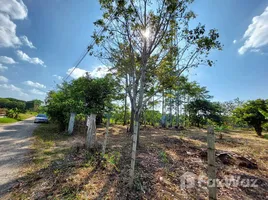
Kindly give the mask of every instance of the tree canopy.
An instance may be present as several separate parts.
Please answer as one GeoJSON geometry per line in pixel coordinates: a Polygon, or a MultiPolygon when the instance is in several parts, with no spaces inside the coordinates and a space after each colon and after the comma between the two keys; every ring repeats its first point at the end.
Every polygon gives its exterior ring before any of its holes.
{"type": "Polygon", "coordinates": [[[53,120],[59,122],[61,129],[65,128],[68,122],[68,117],[71,112],[87,114],[101,114],[110,109],[111,109],[111,102],[114,97],[115,99],[116,89],[116,84],[114,80],[111,76],[107,75],[106,77],[102,78],[92,78],[88,76],[79,78],[70,82],[70,83],[65,82],[59,86],[57,91],[51,91],[48,95],[46,99],[47,108],[47,112],[52,119],[53,120]]]}
{"type": "Polygon", "coordinates": [[[240,107],[236,108],[233,112],[236,117],[246,122],[248,125],[253,126],[257,134],[260,136],[262,135],[262,129],[263,131],[262,125],[268,122],[268,120],[261,112],[268,112],[268,100],[258,99],[256,100],[252,100],[247,102],[240,107]]]}

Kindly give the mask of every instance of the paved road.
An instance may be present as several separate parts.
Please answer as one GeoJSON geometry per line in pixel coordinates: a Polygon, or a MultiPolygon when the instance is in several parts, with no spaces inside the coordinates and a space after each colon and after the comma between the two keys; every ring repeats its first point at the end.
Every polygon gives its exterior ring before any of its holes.
{"type": "Polygon", "coordinates": [[[32,135],[33,130],[38,126],[33,123],[34,118],[31,118],[24,121],[6,125],[0,125],[0,197],[10,188],[11,188],[14,183],[19,176],[19,171],[22,164],[27,158],[27,153],[29,152],[31,143],[32,135]]]}

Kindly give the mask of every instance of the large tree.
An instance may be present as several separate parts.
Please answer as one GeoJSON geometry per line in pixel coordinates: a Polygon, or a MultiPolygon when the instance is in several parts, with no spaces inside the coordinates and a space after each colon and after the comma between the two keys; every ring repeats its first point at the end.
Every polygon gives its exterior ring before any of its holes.
{"type": "Polygon", "coordinates": [[[134,123],[133,149],[131,167],[131,173],[130,186],[133,182],[137,140],[139,132],[138,128],[141,114],[143,109],[152,96],[161,90],[160,84],[155,75],[158,69],[164,65],[170,65],[178,76],[186,69],[190,66],[195,68],[200,64],[207,64],[212,65],[213,62],[206,57],[212,49],[222,49],[218,40],[219,34],[213,29],[208,32],[205,31],[205,26],[199,24],[196,28],[189,29],[189,21],[197,16],[188,9],[188,5],[194,1],[190,0],[183,0],[179,1],[169,0],[100,0],[101,8],[103,12],[103,18],[95,22],[96,26],[102,29],[100,33],[96,31],[93,36],[100,48],[94,50],[94,55],[104,60],[117,69],[121,74],[125,74],[128,95],[130,99],[132,113],[131,118],[134,123]],[[173,42],[176,38],[176,43],[173,42]]]}

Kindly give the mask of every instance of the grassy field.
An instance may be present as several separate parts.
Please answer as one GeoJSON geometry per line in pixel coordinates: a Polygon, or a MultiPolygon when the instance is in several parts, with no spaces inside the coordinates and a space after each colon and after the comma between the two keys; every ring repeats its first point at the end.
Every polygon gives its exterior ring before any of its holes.
{"type": "Polygon", "coordinates": [[[37,113],[35,112],[27,112],[25,113],[21,113],[18,115],[18,119],[10,118],[6,117],[2,118],[0,118],[0,124],[3,123],[3,124],[8,123],[12,123],[24,120],[37,115],[37,113]]]}
{"type": "MultiPolygon", "coordinates": [[[[107,152],[104,157],[96,152],[89,152],[84,148],[85,136],[80,135],[68,136],[58,131],[56,125],[50,124],[42,124],[36,130],[34,134],[36,136],[33,148],[32,162],[25,165],[24,177],[18,180],[18,185],[8,198],[15,199],[133,199],[207,199],[208,192],[206,187],[197,187],[186,189],[180,187],[180,177],[186,172],[191,172],[206,177],[207,161],[203,156],[206,151],[206,131],[201,129],[191,129],[180,131],[165,129],[145,128],[141,131],[140,144],[137,153],[136,172],[133,190],[127,187],[129,174],[131,145],[131,135],[126,133],[126,127],[113,125],[110,129],[107,152]]],[[[226,164],[217,158],[217,177],[222,180],[227,176],[247,178],[257,180],[258,188],[236,187],[222,187],[218,189],[218,199],[226,200],[233,199],[266,199],[268,188],[268,143],[266,139],[258,137],[252,131],[231,131],[220,137],[220,133],[216,133],[216,151],[217,155],[222,152],[249,159],[257,164],[257,169],[252,169],[232,163],[226,164]]],[[[97,138],[99,142],[103,143],[105,128],[97,128],[97,138]]]]}
{"type": "Polygon", "coordinates": [[[13,123],[19,121],[16,119],[6,117],[2,118],[0,118],[0,123],[13,123]]]}

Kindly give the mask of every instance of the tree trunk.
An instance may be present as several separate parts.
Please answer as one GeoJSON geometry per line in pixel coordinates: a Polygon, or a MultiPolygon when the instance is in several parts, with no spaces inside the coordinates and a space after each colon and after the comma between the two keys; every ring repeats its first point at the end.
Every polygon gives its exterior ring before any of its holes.
{"type": "Polygon", "coordinates": [[[146,127],[147,122],[146,119],[147,121],[146,116],[146,108],[145,108],[143,113],[144,123],[144,127],[146,127]]]}
{"type": "Polygon", "coordinates": [[[130,126],[130,131],[133,135],[134,129],[134,114],[135,116],[134,110],[132,105],[131,107],[131,113],[130,126]]]}
{"type": "Polygon", "coordinates": [[[163,90],[162,99],[162,111],[161,126],[164,128],[166,128],[166,120],[165,107],[165,103],[164,92],[163,90]]]}
{"type": "Polygon", "coordinates": [[[170,122],[169,127],[172,127],[172,121],[173,123],[172,114],[172,107],[170,102],[170,112],[169,116],[170,114],[169,118],[170,122]]]}
{"type": "Polygon", "coordinates": [[[132,188],[134,179],[135,164],[136,158],[136,154],[138,135],[139,122],[136,118],[134,124],[134,132],[132,137],[133,137],[132,147],[131,162],[130,174],[129,187],[132,188]]]}
{"type": "Polygon", "coordinates": [[[108,134],[110,121],[110,117],[108,113],[107,118],[106,130],[105,137],[103,147],[103,148],[102,152],[104,156],[106,148],[108,138],[108,134]]]}
{"type": "Polygon", "coordinates": [[[179,125],[180,115],[180,97],[178,94],[178,105],[176,119],[176,126],[179,127],[180,123],[179,125]]]}
{"type": "Polygon", "coordinates": [[[140,124],[141,126],[140,122],[138,126],[137,137],[137,149],[139,147],[140,141],[140,124]]]}
{"type": "Polygon", "coordinates": [[[61,121],[59,123],[59,130],[61,131],[65,131],[66,127],[65,123],[61,121]]]}
{"type": "MultiPolygon", "coordinates": [[[[124,120],[123,125],[125,126],[127,123],[127,88],[125,90],[125,97],[124,102],[125,100],[124,105],[124,120]]],[[[127,87],[127,79],[126,78],[126,83],[125,87],[127,87]]]]}
{"type": "MultiPolygon", "coordinates": [[[[184,104],[184,127],[186,127],[186,119],[187,121],[186,114],[186,107],[185,103],[184,104]]],[[[185,102],[186,98],[186,94],[184,97],[184,102],[185,102]]]]}
{"type": "MultiPolygon", "coordinates": [[[[169,102],[169,127],[172,127],[172,99],[170,95],[169,102]]],[[[171,91],[170,89],[170,93],[171,95],[171,91]]]]}
{"type": "Polygon", "coordinates": [[[155,119],[154,110],[154,94],[153,97],[153,116],[151,125],[154,127],[155,120],[153,119],[155,119]]]}
{"type": "Polygon", "coordinates": [[[255,126],[254,128],[258,136],[262,136],[262,127],[260,126],[255,126]]]}

